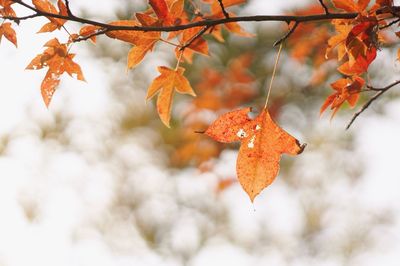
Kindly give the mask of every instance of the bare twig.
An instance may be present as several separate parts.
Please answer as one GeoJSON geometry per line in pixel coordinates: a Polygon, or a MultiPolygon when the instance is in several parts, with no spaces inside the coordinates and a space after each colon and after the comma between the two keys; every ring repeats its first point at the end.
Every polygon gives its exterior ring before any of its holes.
{"type": "Polygon", "coordinates": [[[280,44],[286,40],[296,29],[300,23],[301,22],[295,22],[295,23],[291,29],[289,29],[289,31],[282,37],[273,44],[274,47],[280,44]]]}
{"type": "Polygon", "coordinates": [[[322,6],[326,14],[330,14],[329,10],[328,9],[328,8],[323,1],[324,0],[319,0],[320,5],[322,6]]]}
{"type": "Polygon", "coordinates": [[[377,91],[353,116],[350,121],[346,127],[346,130],[348,130],[357,118],[376,100],[386,92],[396,85],[400,84],[400,80],[395,82],[394,82],[385,87],[381,88],[377,88],[370,86],[368,86],[369,89],[373,91],[377,91]]]}
{"type": "Polygon", "coordinates": [[[18,25],[21,20],[25,20],[33,18],[42,16],[42,15],[35,13],[35,14],[19,17],[6,16],[0,17],[1,18],[7,20],[11,20],[17,23],[18,25]]]}
{"type": "Polygon", "coordinates": [[[223,2],[223,0],[218,0],[220,6],[223,14],[224,14],[225,18],[229,18],[229,14],[225,9],[223,2]]]}

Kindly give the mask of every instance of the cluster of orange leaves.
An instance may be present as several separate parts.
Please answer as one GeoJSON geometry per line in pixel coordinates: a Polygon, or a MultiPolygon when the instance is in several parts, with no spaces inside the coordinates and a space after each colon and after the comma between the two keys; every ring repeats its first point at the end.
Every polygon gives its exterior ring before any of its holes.
{"type": "MultiPolygon", "coordinates": [[[[196,27],[170,33],[164,36],[158,31],[143,32],[139,31],[106,31],[105,36],[123,41],[132,45],[127,58],[127,68],[131,69],[137,66],[149,52],[153,51],[157,43],[164,42],[174,46],[178,62],[175,68],[164,66],[158,67],[160,74],[150,85],[147,96],[148,101],[158,93],[157,104],[157,110],[163,123],[169,127],[173,97],[175,91],[196,96],[189,82],[183,75],[185,69],[179,66],[181,61],[192,63],[194,53],[209,55],[208,42],[202,37],[208,33],[223,43],[224,40],[221,33],[222,26],[209,27],[211,28],[196,27]]],[[[36,56],[26,69],[40,69],[45,67],[49,69],[41,84],[41,94],[47,107],[50,103],[55,91],[60,82],[60,76],[64,73],[74,76],[79,80],[84,80],[80,67],[72,60],[74,55],[69,52],[70,45],[79,39],[86,38],[96,42],[96,34],[105,29],[98,26],[85,25],[76,33],[69,34],[69,39],[64,44],[55,38],[46,43],[44,52],[36,56]]],[[[224,16],[218,3],[214,1],[204,0],[203,4],[209,6],[206,13],[202,13],[199,7],[194,6],[195,14],[188,14],[184,7],[185,0],[149,0],[150,8],[144,12],[138,13],[131,19],[114,21],[107,23],[114,26],[175,26],[212,18],[220,18],[224,16]]],[[[33,6],[38,10],[67,17],[69,12],[63,0],[58,0],[56,8],[49,0],[32,0],[33,6]]],[[[55,30],[65,28],[66,19],[48,17],[49,21],[41,27],[38,33],[51,32],[55,30]]],[[[3,23],[0,27],[0,39],[3,35],[17,46],[16,34],[10,23],[3,23]]],[[[0,0],[1,15],[15,17],[15,12],[10,6],[14,3],[10,0],[0,0]]],[[[226,30],[245,36],[250,36],[236,23],[229,23],[225,24],[226,30]]],[[[242,4],[246,0],[224,0],[225,7],[242,4]]]]}
{"type": "MultiPolygon", "coordinates": [[[[335,91],[327,97],[320,110],[321,115],[329,106],[332,111],[332,118],[346,101],[352,107],[356,106],[360,93],[365,85],[365,76],[371,63],[375,60],[377,53],[381,44],[387,41],[385,35],[378,29],[386,24],[385,18],[392,15],[388,12],[393,4],[393,0],[378,0],[370,7],[370,0],[332,0],[331,2],[336,9],[349,13],[360,13],[355,19],[338,19],[332,20],[331,25],[313,23],[301,24],[288,41],[292,48],[291,53],[293,57],[301,61],[310,59],[316,69],[316,71],[311,83],[319,83],[327,75],[321,66],[325,61],[330,59],[339,61],[340,66],[336,69],[344,76],[331,84],[331,88],[335,91]],[[330,26],[335,30],[336,34],[332,36],[330,26]],[[325,44],[328,39],[328,45],[325,44]],[[312,34],[312,38],[308,37],[312,34]]],[[[306,9],[296,12],[295,15],[316,14],[320,14],[324,12],[323,8],[319,5],[314,5],[306,9]]]]}
{"type": "Polygon", "coordinates": [[[355,106],[359,98],[359,95],[366,81],[360,76],[367,72],[370,64],[375,60],[379,43],[383,38],[379,36],[379,26],[385,25],[385,20],[379,20],[376,11],[385,6],[389,6],[393,5],[392,0],[377,1],[375,5],[367,11],[370,0],[360,0],[356,2],[345,0],[332,0],[335,7],[347,12],[356,12],[360,15],[353,20],[333,20],[332,23],[337,33],[328,40],[328,46],[326,52],[326,58],[330,56],[333,49],[337,48],[337,60],[342,64],[336,69],[345,76],[330,85],[336,91],[328,97],[322,106],[320,112],[323,113],[329,105],[332,111],[332,118],[344,102],[348,102],[351,107],[355,106]]]}
{"type": "MultiPolygon", "coordinates": [[[[64,73],[83,81],[84,79],[80,66],[73,60],[75,55],[69,51],[74,42],[90,39],[95,44],[97,35],[104,34],[108,37],[128,43],[132,46],[127,57],[127,68],[131,69],[137,66],[149,52],[153,51],[160,41],[173,46],[177,62],[176,67],[158,66],[160,75],[153,80],[148,89],[146,100],[150,100],[157,95],[157,111],[163,123],[169,128],[170,124],[172,104],[175,91],[182,94],[197,95],[184,75],[185,69],[179,65],[183,62],[192,63],[194,54],[209,55],[208,43],[204,36],[209,35],[224,43],[222,28],[241,36],[251,36],[236,23],[232,22],[221,25],[195,27],[173,32],[112,30],[92,25],[85,25],[76,33],[69,34],[67,42],[61,42],[55,37],[44,44],[45,49],[30,62],[26,69],[37,69],[48,68],[41,85],[41,93],[46,106],[49,105],[64,73]]],[[[391,18],[390,9],[393,5],[393,0],[378,0],[370,7],[370,0],[331,0],[333,7],[344,12],[360,14],[354,19],[334,19],[331,24],[337,34],[332,36],[329,27],[324,26],[316,30],[315,24],[301,24],[291,37],[290,42],[294,47],[292,56],[300,60],[312,57],[315,67],[319,67],[327,59],[335,58],[341,65],[336,69],[344,76],[330,85],[336,91],[327,98],[320,111],[322,113],[330,106],[333,117],[345,101],[354,107],[365,84],[364,77],[371,63],[375,60],[379,45],[383,38],[379,29],[387,24],[385,18],[391,18]],[[325,51],[326,39],[329,45],[325,51]],[[313,38],[308,38],[313,30],[313,38]]],[[[278,126],[272,119],[268,110],[264,108],[255,119],[249,119],[250,107],[223,114],[209,126],[205,134],[222,143],[240,141],[241,145],[237,162],[238,179],[252,201],[267,186],[272,183],[278,173],[281,154],[286,153],[293,155],[301,153],[305,146],[278,126]]],[[[193,109],[187,112],[188,129],[192,132],[203,123],[209,122],[194,118],[203,109],[213,110],[230,109],[254,97],[254,91],[249,89],[254,79],[246,70],[251,61],[251,56],[245,55],[231,63],[227,71],[223,75],[217,71],[208,69],[204,74],[207,78],[197,84],[198,98],[193,101],[193,109]]],[[[108,22],[108,25],[117,26],[171,27],[211,19],[220,19],[226,16],[233,17],[236,15],[221,8],[221,4],[226,8],[242,4],[247,0],[201,0],[201,7],[193,1],[188,1],[194,13],[188,13],[184,0],[149,0],[149,10],[136,14],[131,19],[108,22]]],[[[37,10],[66,17],[62,18],[47,17],[48,22],[39,29],[38,33],[52,32],[56,30],[65,29],[69,10],[63,0],[57,0],[57,7],[48,0],[32,0],[32,4],[37,10]]],[[[206,147],[200,138],[196,139],[185,136],[193,142],[188,146],[181,147],[177,157],[181,159],[193,155],[193,151],[206,147]]],[[[17,36],[12,24],[4,21],[0,26],[0,40],[3,35],[17,47],[17,36]]],[[[10,0],[0,0],[0,15],[4,18],[17,16],[12,7],[14,2],[10,0]]],[[[199,154],[199,163],[219,153],[221,147],[209,145],[207,152],[199,154]]],[[[320,6],[315,6],[304,13],[298,11],[297,15],[321,14],[325,10],[320,6]]]]}

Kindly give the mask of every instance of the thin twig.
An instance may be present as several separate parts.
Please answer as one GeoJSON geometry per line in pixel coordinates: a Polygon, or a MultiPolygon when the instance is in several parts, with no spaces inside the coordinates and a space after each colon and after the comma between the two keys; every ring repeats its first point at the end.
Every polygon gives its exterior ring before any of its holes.
{"type": "Polygon", "coordinates": [[[229,18],[229,14],[225,9],[223,2],[223,0],[218,0],[220,6],[223,14],[224,14],[225,18],[229,18]]]}
{"type": "Polygon", "coordinates": [[[295,23],[291,29],[289,29],[289,30],[283,37],[276,41],[273,45],[274,47],[280,44],[286,40],[296,29],[300,23],[301,22],[295,22],[295,23]]]}
{"type": "Polygon", "coordinates": [[[359,116],[376,100],[386,92],[396,85],[400,84],[400,80],[395,82],[394,82],[385,87],[381,88],[376,88],[369,86],[368,87],[369,89],[373,91],[377,91],[353,116],[347,126],[346,125],[346,130],[348,130],[358,117],[359,116]]]}
{"type": "Polygon", "coordinates": [[[210,27],[206,26],[204,27],[195,35],[187,42],[183,45],[181,46],[180,51],[182,51],[191,45],[195,41],[203,35],[209,28],[210,27]]]}
{"type": "Polygon", "coordinates": [[[389,27],[390,27],[399,22],[400,22],[400,18],[398,19],[397,19],[389,23],[388,24],[378,28],[381,30],[389,27]]]}
{"type": "Polygon", "coordinates": [[[324,0],[319,0],[320,5],[322,6],[326,14],[330,14],[329,10],[328,9],[328,8],[323,1],[324,0]]]}
{"type": "Polygon", "coordinates": [[[99,30],[94,33],[90,34],[86,36],[79,37],[73,40],[73,42],[78,42],[85,41],[92,38],[93,37],[105,34],[106,33],[110,30],[107,29],[101,29],[99,30]]]}
{"type": "Polygon", "coordinates": [[[4,16],[0,17],[1,18],[6,20],[10,20],[14,21],[18,24],[20,20],[25,20],[33,18],[43,16],[40,14],[35,13],[35,14],[19,17],[8,16],[4,16]]]}
{"type": "Polygon", "coordinates": [[[71,10],[69,0],[65,0],[65,4],[67,9],[67,12],[68,16],[73,17],[74,17],[74,16],[71,10]]]}

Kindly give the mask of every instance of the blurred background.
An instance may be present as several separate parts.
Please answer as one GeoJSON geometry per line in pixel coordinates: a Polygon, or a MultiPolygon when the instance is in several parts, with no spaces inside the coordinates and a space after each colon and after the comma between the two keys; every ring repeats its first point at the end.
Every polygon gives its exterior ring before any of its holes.
{"type": "MultiPolygon", "coordinates": [[[[172,128],[168,129],[161,123],[155,111],[154,102],[145,103],[146,91],[159,65],[174,66],[176,60],[170,46],[162,45],[134,70],[126,72],[126,57],[129,45],[101,36],[95,46],[91,42],[75,44],[72,49],[85,75],[86,84],[64,76],[48,110],[43,103],[40,94],[40,84],[45,72],[23,70],[35,55],[42,52],[42,45],[54,35],[66,40],[65,33],[35,34],[46,20],[37,19],[22,22],[18,30],[18,50],[3,38],[0,50],[0,266],[125,265],[155,266],[250,265],[399,265],[400,257],[400,171],[397,154],[400,147],[400,106],[398,89],[394,88],[365,112],[347,132],[344,128],[354,111],[345,106],[331,122],[327,113],[319,119],[319,108],[331,91],[329,84],[339,77],[332,62],[322,61],[329,25],[315,27],[309,24],[300,28],[285,45],[270,102],[271,111],[282,127],[308,146],[303,154],[295,157],[283,156],[280,173],[275,182],[258,196],[253,205],[236,180],[235,167],[238,144],[221,145],[193,131],[205,129],[219,114],[244,106],[252,106],[259,110],[264,104],[266,84],[270,78],[277,50],[271,46],[286,30],[284,23],[249,23],[241,25],[256,37],[248,38],[224,33],[225,43],[221,43],[209,36],[210,57],[195,56],[192,64],[185,64],[186,72],[198,97],[175,95],[172,128]]],[[[73,11],[85,17],[106,21],[131,17],[133,12],[146,9],[145,1],[124,0],[104,1],[70,1],[73,11]]],[[[309,5],[319,2],[251,0],[247,5],[232,9],[240,14],[276,14],[311,11],[309,5]]],[[[399,74],[399,64],[396,60],[396,45],[391,44],[379,53],[378,58],[371,66],[369,75],[374,85],[380,87],[392,83],[399,74]]],[[[80,25],[66,24],[69,30],[76,31],[80,25]]],[[[371,95],[364,94],[361,104],[371,95]]],[[[23,15],[26,10],[17,8],[23,15]]]]}

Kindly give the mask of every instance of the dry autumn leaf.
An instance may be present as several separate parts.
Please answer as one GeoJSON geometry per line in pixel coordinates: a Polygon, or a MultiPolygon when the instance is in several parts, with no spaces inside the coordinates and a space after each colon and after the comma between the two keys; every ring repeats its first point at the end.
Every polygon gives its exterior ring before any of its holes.
{"type": "Polygon", "coordinates": [[[157,103],[157,110],[160,117],[163,123],[168,127],[169,127],[171,108],[172,104],[173,96],[175,90],[182,94],[188,94],[194,96],[196,96],[189,82],[183,75],[185,69],[181,67],[175,70],[169,68],[164,66],[160,66],[157,70],[161,73],[158,77],[154,79],[149,88],[147,93],[146,100],[151,99],[155,94],[159,92],[157,103]]]}
{"type": "Polygon", "coordinates": [[[276,124],[270,116],[269,112],[265,109],[253,120],[248,117],[251,107],[227,113],[221,116],[209,126],[205,133],[215,140],[226,143],[240,141],[241,145],[236,166],[237,173],[240,184],[249,196],[251,201],[265,188],[273,182],[279,171],[279,162],[282,154],[285,153],[292,155],[300,154],[305,149],[305,144],[300,145],[299,141],[290,135],[276,124]]]}
{"type": "Polygon", "coordinates": [[[43,67],[48,67],[48,70],[42,82],[41,87],[41,93],[44,101],[47,107],[48,107],[55,91],[60,82],[60,78],[63,73],[68,73],[71,77],[75,77],[79,80],[83,81],[85,80],[79,65],[73,61],[75,55],[68,52],[68,48],[66,44],[61,44],[56,37],[46,43],[44,46],[47,47],[43,53],[36,56],[30,63],[26,68],[27,69],[35,70],[45,68],[43,67]]]}

